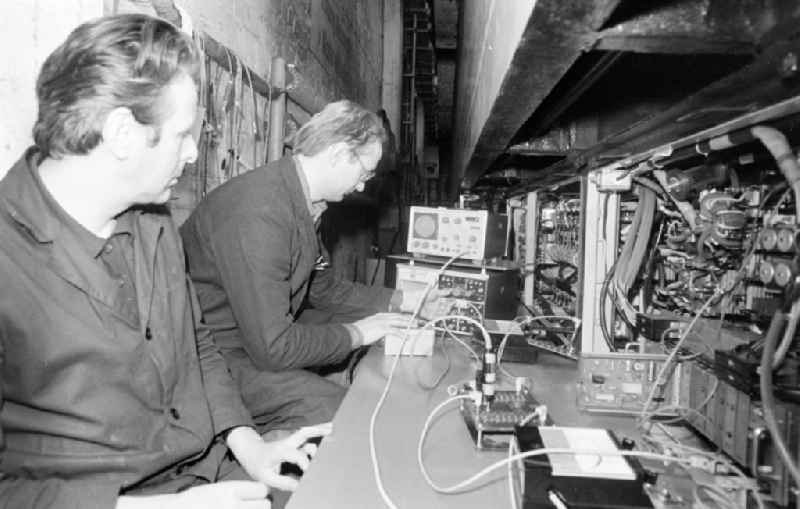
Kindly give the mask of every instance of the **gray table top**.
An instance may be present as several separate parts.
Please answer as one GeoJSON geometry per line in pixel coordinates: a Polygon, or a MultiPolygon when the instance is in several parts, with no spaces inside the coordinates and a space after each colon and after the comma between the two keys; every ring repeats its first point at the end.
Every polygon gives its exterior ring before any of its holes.
{"type": "MultiPolygon", "coordinates": [[[[376,420],[376,449],[381,475],[386,491],[398,508],[469,508],[510,507],[506,470],[502,469],[490,474],[469,491],[453,495],[436,493],[425,481],[417,465],[417,443],[426,418],[432,409],[447,398],[447,387],[474,378],[475,364],[460,345],[438,340],[434,357],[401,358],[386,400],[376,420]],[[432,382],[448,365],[442,349],[447,351],[451,360],[449,373],[435,389],[426,389],[422,385],[432,382]]],[[[394,357],[384,356],[382,345],[372,348],[359,365],[356,378],[334,419],[334,432],[323,441],[315,458],[288,504],[287,509],[350,508],[379,508],[386,507],[378,492],[369,451],[369,425],[370,417],[385,385],[394,357]]],[[[513,375],[531,377],[533,395],[547,407],[555,424],[604,427],[624,433],[633,429],[633,419],[625,417],[585,415],[576,409],[576,365],[573,361],[544,353],[534,365],[509,364],[505,366],[513,375]]],[[[425,464],[434,481],[441,486],[452,485],[469,477],[484,467],[503,458],[506,452],[477,451],[458,409],[458,402],[442,410],[429,432],[424,450],[425,464]]]]}

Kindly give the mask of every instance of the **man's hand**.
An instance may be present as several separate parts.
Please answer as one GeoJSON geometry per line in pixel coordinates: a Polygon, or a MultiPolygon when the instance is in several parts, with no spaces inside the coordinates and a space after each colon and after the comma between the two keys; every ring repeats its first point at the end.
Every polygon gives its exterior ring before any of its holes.
{"type": "Polygon", "coordinates": [[[377,313],[350,324],[357,328],[363,341],[362,345],[354,345],[354,347],[369,345],[381,339],[386,335],[390,333],[402,333],[409,325],[409,317],[399,313],[377,313]]]}
{"type": "Polygon", "coordinates": [[[267,498],[268,490],[267,486],[259,482],[251,481],[227,481],[194,487],[176,494],[171,494],[148,496],[120,496],[117,500],[116,509],[270,509],[271,503],[267,498]]]}
{"type": "Polygon", "coordinates": [[[245,427],[236,428],[228,434],[227,443],[236,458],[247,473],[255,480],[282,490],[294,491],[298,483],[296,479],[280,475],[280,467],[283,462],[293,463],[303,471],[308,467],[311,457],[315,454],[317,447],[314,443],[307,443],[310,438],[329,435],[333,428],[330,423],[302,428],[286,438],[269,442],[265,442],[253,428],[245,427]]]}
{"type": "MultiPolygon", "coordinates": [[[[450,289],[443,289],[433,288],[428,292],[424,302],[418,313],[417,318],[428,320],[447,314],[450,308],[450,304],[449,299],[442,298],[450,295],[450,289]]],[[[408,313],[414,313],[419,305],[420,301],[425,293],[425,290],[403,290],[402,296],[401,311],[408,313]]]]}

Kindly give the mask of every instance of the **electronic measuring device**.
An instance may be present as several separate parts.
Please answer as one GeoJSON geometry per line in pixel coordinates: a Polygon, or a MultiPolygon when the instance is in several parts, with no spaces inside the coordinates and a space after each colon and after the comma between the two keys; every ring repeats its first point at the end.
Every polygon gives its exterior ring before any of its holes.
{"type": "Polygon", "coordinates": [[[479,260],[502,256],[505,252],[508,223],[507,216],[500,214],[491,214],[485,210],[436,208],[431,207],[411,206],[409,214],[409,225],[407,243],[407,251],[414,254],[450,257],[457,255],[462,259],[479,260]]]}
{"type": "MultiPolygon", "coordinates": [[[[449,296],[441,299],[447,308],[439,310],[439,315],[458,315],[468,317],[480,322],[487,318],[496,319],[510,319],[514,317],[519,283],[518,272],[510,270],[485,270],[470,268],[445,269],[442,273],[438,266],[427,265],[418,262],[396,265],[396,288],[402,290],[422,290],[430,284],[449,292],[449,296]]],[[[466,321],[451,317],[444,324],[453,332],[471,333],[474,327],[466,321]]]]}

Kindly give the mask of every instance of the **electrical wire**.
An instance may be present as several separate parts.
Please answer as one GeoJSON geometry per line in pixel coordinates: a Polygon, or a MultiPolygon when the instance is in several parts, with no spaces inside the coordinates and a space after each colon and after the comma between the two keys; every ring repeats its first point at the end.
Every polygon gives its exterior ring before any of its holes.
{"type": "Polygon", "coordinates": [[[442,353],[445,357],[447,361],[445,369],[435,379],[432,383],[425,383],[421,382],[421,377],[419,373],[419,365],[417,366],[416,375],[417,382],[418,386],[425,390],[432,390],[436,388],[446,376],[449,372],[452,366],[452,361],[449,354],[448,354],[446,346],[442,345],[442,353]]]}
{"type": "Polygon", "coordinates": [[[595,449],[559,448],[545,448],[535,449],[512,455],[488,466],[465,480],[450,486],[442,487],[435,483],[425,468],[422,453],[427,432],[434,418],[440,409],[453,402],[463,399],[471,399],[469,395],[459,395],[447,399],[435,407],[430,413],[426,420],[421,432],[418,444],[417,455],[418,465],[423,476],[429,486],[437,492],[448,494],[458,493],[493,471],[519,460],[531,457],[545,455],[566,454],[573,455],[577,454],[596,455],[601,458],[607,456],[615,456],[646,458],[689,465],[691,460],[668,455],[642,451],[621,450],[611,451],[599,451],[595,449]]]}
{"type": "Polygon", "coordinates": [[[599,319],[601,332],[605,342],[610,352],[616,351],[616,349],[612,333],[609,329],[608,321],[606,315],[606,303],[608,292],[608,290],[615,266],[617,262],[616,260],[607,272],[601,285],[599,296],[599,319]]]}
{"type": "Polygon", "coordinates": [[[387,396],[406,341],[407,341],[409,332],[424,304],[425,300],[432,289],[438,282],[439,277],[446,269],[451,264],[459,257],[466,253],[461,252],[454,255],[443,264],[432,279],[423,292],[421,297],[408,321],[408,324],[404,332],[402,341],[391,367],[385,386],[371,415],[369,425],[369,442],[370,456],[377,488],[382,499],[387,506],[391,509],[398,509],[389,496],[386,490],[381,477],[380,468],[377,457],[377,451],[375,439],[375,426],[379,412],[387,396]]]}
{"type": "Polygon", "coordinates": [[[680,454],[703,457],[713,462],[715,472],[719,466],[736,475],[743,483],[743,489],[747,492],[751,492],[753,497],[756,502],[758,509],[766,509],[766,503],[758,490],[759,488],[757,482],[752,481],[738,466],[720,454],[713,452],[700,449],[675,441],[665,445],[659,439],[648,432],[642,438],[647,442],[657,443],[662,450],[672,451],[676,449],[680,451],[680,454]]]}
{"type": "MultiPolygon", "coordinates": [[[[513,465],[513,461],[508,461],[507,470],[508,486],[510,503],[511,509],[517,509],[517,503],[514,486],[513,465]]],[[[516,440],[512,437],[509,441],[508,452],[508,457],[509,459],[513,457],[515,448],[514,445],[516,440]]]]}
{"type": "MultiPolygon", "coordinates": [[[[512,334],[513,330],[509,330],[504,336],[501,340],[498,346],[497,351],[497,366],[501,373],[505,376],[509,378],[513,378],[516,376],[506,370],[506,369],[502,364],[502,359],[508,340],[512,334]]],[[[520,319],[527,318],[523,316],[516,316],[512,321],[516,322],[520,319]]]]}
{"type": "Polygon", "coordinates": [[[795,338],[795,334],[800,316],[800,299],[793,302],[788,319],[780,345],[777,348],[772,363],[772,369],[777,369],[782,363],[795,338]]]}
{"type": "Polygon", "coordinates": [[[450,328],[446,326],[442,328],[435,328],[435,330],[439,330],[445,332],[449,335],[451,339],[457,342],[470,352],[473,357],[480,363],[481,361],[480,357],[475,350],[464,341],[456,336],[450,328]]]}
{"type": "Polygon", "coordinates": [[[715,486],[703,483],[694,483],[693,490],[694,503],[702,509],[716,509],[720,507],[723,509],[736,509],[737,507],[736,503],[725,493],[719,488],[715,486]],[[706,491],[707,498],[709,498],[714,502],[715,506],[713,507],[707,504],[703,499],[701,489],[707,490],[706,491]]]}
{"type": "MultiPolygon", "coordinates": [[[[461,319],[465,318],[471,320],[471,318],[460,315],[445,315],[430,320],[417,332],[412,341],[416,341],[423,329],[431,327],[435,330],[442,330],[446,332],[473,355],[479,364],[481,360],[477,353],[465,342],[455,336],[450,328],[445,325],[443,329],[439,328],[433,327],[435,323],[451,319],[461,319]]],[[[424,384],[420,382],[421,378],[419,375],[419,365],[416,372],[418,385],[424,389],[431,390],[437,387],[445,377],[449,371],[452,363],[446,348],[443,347],[442,351],[448,361],[445,369],[436,379],[432,384],[424,384]]]]}
{"type": "Polygon", "coordinates": [[[686,328],[680,338],[660,369],[655,381],[642,408],[639,418],[643,419],[648,411],[658,389],[667,382],[664,378],[665,373],[667,373],[671,365],[695,324],[717,296],[718,292],[716,290],[698,311],[693,319],[686,328]]]}

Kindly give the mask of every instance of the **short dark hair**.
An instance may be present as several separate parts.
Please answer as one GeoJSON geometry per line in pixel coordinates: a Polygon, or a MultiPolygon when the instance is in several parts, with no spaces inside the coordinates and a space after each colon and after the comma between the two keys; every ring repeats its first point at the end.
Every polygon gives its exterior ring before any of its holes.
{"type": "Polygon", "coordinates": [[[373,142],[381,144],[386,140],[386,134],[380,119],[376,114],[351,101],[341,100],[327,105],[298,130],[294,137],[293,149],[294,153],[309,156],[314,156],[335,143],[343,142],[355,151],[373,142]]]}
{"type": "Polygon", "coordinates": [[[100,18],[78,26],[59,47],[54,50],[44,63],[37,80],[38,117],[33,129],[33,138],[43,157],[58,158],[67,154],[86,154],[101,142],[103,125],[109,113],[117,107],[127,107],[139,123],[155,126],[157,140],[161,124],[170,111],[161,104],[162,93],[165,87],[182,74],[188,75],[198,85],[200,74],[200,54],[191,38],[167,21],[141,14],[124,14],[100,18]]]}

